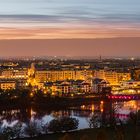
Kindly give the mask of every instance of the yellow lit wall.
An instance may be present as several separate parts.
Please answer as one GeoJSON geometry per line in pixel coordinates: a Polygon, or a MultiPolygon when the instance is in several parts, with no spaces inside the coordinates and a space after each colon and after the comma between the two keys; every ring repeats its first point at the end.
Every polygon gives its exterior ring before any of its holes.
{"type": "Polygon", "coordinates": [[[87,80],[87,79],[92,77],[92,71],[88,70],[76,70],[78,71],[72,70],[66,70],[68,71],[64,70],[62,71],[58,70],[60,71],[36,71],[35,76],[36,81],[39,82],[44,82],[48,81],[53,82],[63,80],[87,80]]]}

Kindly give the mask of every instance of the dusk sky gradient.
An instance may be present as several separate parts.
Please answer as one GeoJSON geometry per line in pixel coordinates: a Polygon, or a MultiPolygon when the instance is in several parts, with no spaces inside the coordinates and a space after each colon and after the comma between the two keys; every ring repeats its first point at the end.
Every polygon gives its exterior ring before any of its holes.
{"type": "Polygon", "coordinates": [[[122,47],[128,48],[124,55],[132,56],[136,56],[140,55],[140,0],[69,0],[71,1],[63,0],[0,0],[0,56],[24,56],[27,54],[31,56],[34,55],[72,55],[85,56],[89,55],[92,56],[100,54],[107,56],[122,56],[123,54],[122,47]],[[84,54],[82,50],[90,47],[91,51],[84,54]],[[128,46],[123,42],[128,40],[127,39],[132,41],[128,46]],[[114,38],[122,38],[117,41],[119,45],[115,44],[117,39],[114,38]],[[76,49],[77,54],[74,51],[73,47],[77,47],[76,49]],[[36,40],[40,42],[37,47],[36,40]],[[110,47],[110,50],[104,49],[110,47]],[[33,41],[30,43],[26,40],[33,41]],[[70,53],[66,53],[68,49],[70,53]],[[107,41],[102,41],[106,38],[107,41]],[[49,44],[51,40],[53,43],[49,44]],[[14,53],[13,53],[13,48],[15,49],[14,53]],[[3,41],[6,43],[3,45],[3,41]],[[132,50],[135,48],[136,51],[132,50]],[[43,39],[46,41],[41,41],[43,39]],[[32,51],[29,49],[32,48],[32,51]],[[93,41],[89,41],[89,39],[93,41]],[[82,43],[80,43],[82,39],[82,43]]]}

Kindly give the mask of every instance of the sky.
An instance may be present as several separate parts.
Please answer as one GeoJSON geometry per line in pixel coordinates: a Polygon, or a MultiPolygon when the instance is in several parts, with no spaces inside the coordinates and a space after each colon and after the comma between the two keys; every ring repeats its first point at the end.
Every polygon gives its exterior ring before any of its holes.
{"type": "Polygon", "coordinates": [[[140,55],[137,51],[134,53],[133,49],[140,50],[140,39],[138,39],[140,36],[140,0],[69,0],[71,1],[63,0],[0,0],[0,53],[1,56],[7,56],[20,55],[24,56],[29,53],[29,55],[62,55],[64,56],[66,53],[62,50],[67,50],[71,51],[66,55],[76,55],[70,48],[74,46],[79,48],[75,48],[78,50],[77,55],[85,55],[83,56],[92,55],[97,55],[94,50],[95,48],[99,54],[113,56],[118,56],[124,54],[120,53],[122,47],[128,48],[128,46],[124,46],[124,41],[127,41],[127,39],[138,40],[135,42],[131,42],[131,47],[129,44],[129,53],[125,52],[124,56],[125,55],[131,55],[131,51],[134,56],[140,55]],[[94,46],[91,49],[92,51],[85,54],[81,51],[81,48],[85,48],[90,46],[94,46]],[[100,39],[102,45],[106,46],[106,48],[111,47],[111,51],[107,52],[108,50],[97,45],[100,39]],[[118,43],[119,45],[116,49],[114,45],[116,38],[121,38],[118,43]],[[40,45],[36,46],[36,40],[46,40],[44,41],[40,41],[40,45]],[[33,45],[35,49],[29,52],[29,47],[33,48],[33,45]],[[80,45],[75,44],[75,40],[77,40],[80,45]],[[22,51],[21,51],[25,45],[28,47],[22,51]],[[28,40],[32,41],[32,44],[28,44],[28,40]],[[52,48],[54,53],[49,53],[52,48]],[[48,46],[50,41],[54,43],[48,46]],[[14,48],[15,50],[13,54],[11,50],[14,48]],[[44,46],[46,46],[45,50],[46,50],[45,54],[44,53],[44,46]],[[3,45],[3,40],[7,44],[3,45]],[[107,42],[102,41],[106,38],[107,42]],[[89,44],[89,46],[83,45],[84,44],[89,44]],[[85,43],[80,44],[81,41],[85,43]],[[68,43],[64,43],[65,40],[68,43]],[[119,51],[113,51],[117,49],[119,51]],[[93,40],[89,41],[88,39],[93,40]],[[86,43],[88,42],[92,44],[86,43]],[[64,47],[63,42],[65,45],[64,47]]]}

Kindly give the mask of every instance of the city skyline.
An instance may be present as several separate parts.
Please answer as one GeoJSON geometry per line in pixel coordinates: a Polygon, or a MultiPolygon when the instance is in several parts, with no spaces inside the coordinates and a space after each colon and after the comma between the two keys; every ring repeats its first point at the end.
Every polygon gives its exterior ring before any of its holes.
{"type": "Polygon", "coordinates": [[[0,3],[1,7],[0,12],[0,50],[1,48],[0,56],[24,56],[27,54],[30,56],[36,55],[37,56],[47,55],[66,56],[96,56],[100,55],[107,56],[139,56],[140,36],[140,15],[139,8],[140,2],[137,0],[132,1],[130,0],[119,1],[111,0],[86,0],[88,1],[80,0],[73,0],[69,1],[61,0],[31,0],[29,1],[25,0],[1,0],[0,3]],[[103,46],[105,46],[110,49],[104,49],[103,46]],[[128,47],[125,50],[121,47],[128,47]],[[86,48],[91,49],[87,52],[86,48]],[[24,43],[26,46],[24,49],[24,43]],[[30,43],[32,40],[32,45],[30,43]],[[53,41],[53,43],[49,43],[53,41]]]}

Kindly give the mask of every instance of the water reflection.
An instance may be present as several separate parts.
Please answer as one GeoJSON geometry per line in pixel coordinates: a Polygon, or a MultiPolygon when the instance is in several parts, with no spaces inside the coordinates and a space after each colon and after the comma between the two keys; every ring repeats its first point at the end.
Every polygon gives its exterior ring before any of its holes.
{"type": "Polygon", "coordinates": [[[106,122],[110,120],[113,117],[117,118],[125,122],[128,120],[129,116],[130,113],[133,112],[135,113],[139,111],[140,109],[140,101],[136,101],[118,102],[109,102],[101,101],[99,102],[92,102],[92,103],[88,105],[84,105],[77,107],[68,108],[67,110],[51,110],[46,109],[46,110],[39,108],[32,107],[28,108],[20,108],[12,110],[1,110],[0,113],[0,130],[1,130],[8,126],[12,127],[13,126],[17,123],[20,122],[25,125],[22,126],[25,127],[32,121],[35,121],[40,128],[40,130],[42,125],[46,125],[49,121],[55,118],[58,118],[66,116],[71,116],[78,119],[79,121],[79,129],[87,128],[89,127],[89,123],[88,121],[91,116],[96,115],[101,116],[104,123],[104,121],[106,122]]]}

